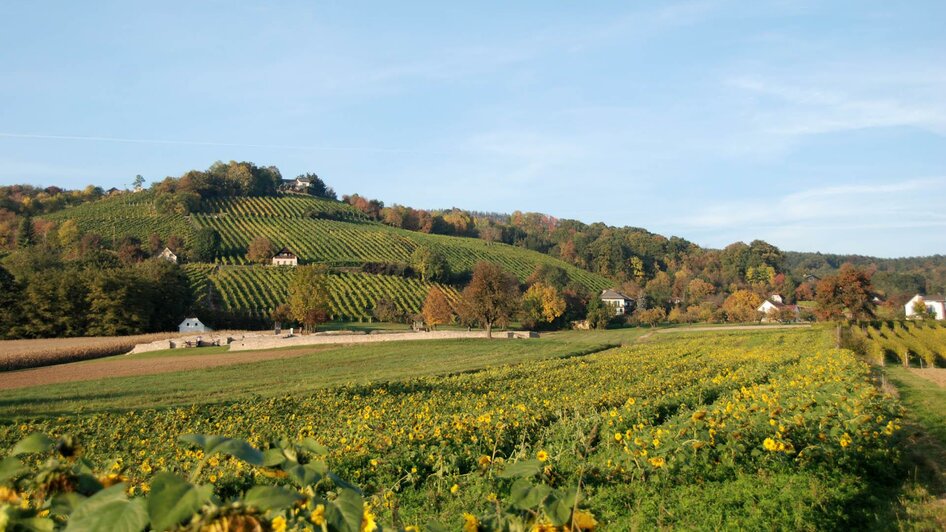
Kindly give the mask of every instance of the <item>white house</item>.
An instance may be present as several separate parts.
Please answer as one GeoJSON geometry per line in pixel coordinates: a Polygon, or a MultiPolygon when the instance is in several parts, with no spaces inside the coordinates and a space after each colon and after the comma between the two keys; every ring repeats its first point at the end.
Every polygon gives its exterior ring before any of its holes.
{"type": "Polygon", "coordinates": [[[799,312],[798,306],[794,305],[785,304],[781,295],[773,294],[756,309],[763,314],[762,322],[770,321],[770,316],[775,314],[784,310],[792,311],[797,316],[799,312]]]}
{"type": "Polygon", "coordinates": [[[633,309],[634,301],[632,298],[614,290],[608,289],[602,291],[600,298],[603,303],[614,306],[616,317],[630,313],[633,309]]]}
{"type": "Polygon", "coordinates": [[[167,262],[177,263],[178,259],[177,255],[172,252],[168,247],[165,247],[163,251],[158,255],[158,258],[169,261],[167,262]]]}
{"type": "Polygon", "coordinates": [[[272,260],[272,264],[278,266],[298,266],[298,257],[287,248],[283,247],[279,252],[275,254],[272,260]]]}
{"type": "Polygon", "coordinates": [[[179,333],[202,333],[211,331],[212,329],[206,326],[196,317],[189,317],[182,322],[179,326],[179,333]]]}
{"type": "Polygon", "coordinates": [[[312,181],[311,179],[300,176],[294,179],[282,180],[280,187],[283,190],[303,193],[307,192],[312,181]]]}
{"type": "Polygon", "coordinates": [[[908,317],[915,316],[914,305],[918,302],[923,302],[928,312],[935,314],[935,319],[940,320],[946,319],[946,299],[942,296],[924,296],[917,294],[905,304],[905,315],[908,317]]]}

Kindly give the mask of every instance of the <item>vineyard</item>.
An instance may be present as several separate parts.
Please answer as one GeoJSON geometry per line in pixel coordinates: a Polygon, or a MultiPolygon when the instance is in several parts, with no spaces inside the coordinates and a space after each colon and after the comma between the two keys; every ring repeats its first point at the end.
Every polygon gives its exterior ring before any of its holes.
{"type": "MultiPolygon", "coordinates": [[[[192,289],[201,298],[200,302],[205,305],[214,305],[231,314],[265,319],[274,308],[288,300],[288,286],[294,272],[291,268],[278,267],[248,266],[219,267],[198,264],[186,266],[192,289]]],[[[330,290],[331,319],[345,321],[365,321],[371,319],[371,311],[378,299],[385,297],[391,300],[400,310],[408,315],[418,314],[431,285],[416,279],[382,275],[372,275],[361,273],[332,273],[327,277],[330,290]]],[[[453,287],[438,284],[453,304],[458,300],[459,294],[453,287]]]]}
{"type": "Polygon", "coordinates": [[[868,326],[864,328],[854,327],[851,331],[854,338],[874,363],[881,364],[888,362],[900,363],[905,366],[914,365],[922,367],[946,367],[946,327],[934,321],[916,321],[898,322],[890,321],[868,326]]]}
{"type": "MultiPolygon", "coordinates": [[[[260,398],[227,404],[116,413],[104,412],[46,420],[25,420],[0,428],[0,440],[7,449],[28,434],[71,435],[94,470],[108,473],[133,497],[151,500],[152,490],[164,493],[167,473],[191,472],[190,482],[217,494],[220,502],[191,510],[178,519],[206,523],[221,516],[224,507],[276,527],[339,530],[373,529],[376,523],[435,530],[556,529],[567,524],[586,531],[598,526],[611,530],[670,528],[755,529],[837,529],[877,525],[876,503],[898,459],[895,450],[900,420],[897,404],[872,385],[869,368],[848,351],[830,349],[830,338],[817,330],[765,333],[721,333],[711,338],[686,336],[580,356],[443,377],[429,377],[365,386],[349,386],[278,398],[260,398]],[[282,486],[298,504],[264,505],[256,499],[263,485],[282,486]],[[176,435],[197,433],[242,438],[247,444],[191,437],[176,443],[176,435]],[[359,514],[345,526],[339,518],[347,504],[359,514]],[[301,464],[320,464],[309,472],[301,464]],[[224,504],[242,498],[240,507],[224,504]]],[[[42,494],[7,479],[7,485],[31,504],[41,504],[42,494]]]]}
{"type": "Polygon", "coordinates": [[[69,220],[75,221],[81,232],[99,234],[106,243],[116,243],[126,236],[133,236],[145,243],[151,234],[158,234],[165,240],[173,234],[189,242],[195,229],[186,216],[178,214],[160,214],[155,209],[152,196],[148,191],[135,194],[125,194],[81,205],[48,215],[47,218],[57,223],[69,220]]]}

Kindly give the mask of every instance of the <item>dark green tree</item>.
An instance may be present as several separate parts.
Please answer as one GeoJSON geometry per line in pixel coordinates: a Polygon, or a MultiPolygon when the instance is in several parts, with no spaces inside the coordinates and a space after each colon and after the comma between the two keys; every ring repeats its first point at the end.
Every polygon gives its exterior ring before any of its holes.
{"type": "Polygon", "coordinates": [[[195,262],[213,262],[217,255],[220,243],[220,237],[217,231],[211,228],[205,228],[200,229],[195,232],[192,245],[190,256],[195,262]]]}

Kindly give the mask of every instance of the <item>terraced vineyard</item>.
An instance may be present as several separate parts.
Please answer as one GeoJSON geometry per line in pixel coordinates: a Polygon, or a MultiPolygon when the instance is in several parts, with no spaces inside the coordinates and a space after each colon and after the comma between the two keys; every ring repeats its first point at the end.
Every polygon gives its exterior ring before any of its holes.
{"type": "Polygon", "coordinates": [[[935,322],[885,322],[863,329],[857,328],[851,329],[855,339],[862,342],[871,359],[876,363],[882,363],[886,361],[896,361],[906,365],[913,363],[920,365],[946,367],[946,328],[935,322]]]}
{"type": "Polygon", "coordinates": [[[185,216],[177,214],[161,214],[156,211],[150,191],[133,194],[126,194],[101,200],[96,202],[84,204],[45,216],[58,224],[68,219],[75,221],[82,233],[94,233],[99,235],[107,242],[116,242],[127,236],[133,236],[145,242],[150,235],[155,233],[166,239],[173,235],[179,236],[189,243],[194,231],[194,227],[185,216]]]}
{"type": "MultiPolygon", "coordinates": [[[[97,233],[107,241],[116,241],[129,234],[145,241],[154,232],[165,239],[175,234],[190,242],[196,230],[205,227],[216,229],[221,239],[216,264],[185,264],[196,302],[240,317],[263,318],[277,305],[285,302],[291,271],[252,264],[246,259],[248,244],[256,237],[265,236],[278,247],[287,247],[299,256],[301,262],[325,264],[337,270],[357,269],[366,263],[408,264],[417,247],[433,248],[447,258],[451,271],[461,277],[482,260],[497,263],[523,281],[542,263],[563,268],[572,280],[593,292],[612,285],[609,280],[541,253],[502,244],[492,244],[478,239],[416,233],[368,221],[361,212],[344,203],[301,195],[285,195],[277,197],[240,197],[204,201],[200,212],[188,216],[162,214],[155,210],[152,191],[131,194],[124,194],[59,212],[49,218],[56,221],[75,220],[83,233],[97,233]]],[[[415,279],[354,273],[334,273],[332,277],[332,315],[337,320],[369,320],[371,307],[383,295],[392,298],[400,309],[408,313],[417,313],[430,286],[415,279]]],[[[449,298],[457,299],[457,287],[443,287],[449,298]]]]}
{"type": "MultiPolygon", "coordinates": [[[[218,267],[199,265],[188,265],[187,271],[196,294],[202,294],[206,298],[208,284],[217,304],[230,313],[264,319],[277,305],[287,302],[289,285],[294,269],[281,267],[218,267]]],[[[332,273],[329,277],[332,319],[347,321],[362,321],[370,319],[374,303],[383,296],[390,298],[401,311],[410,314],[418,314],[432,283],[423,283],[417,279],[383,275],[372,275],[361,273],[332,273]]],[[[455,288],[438,284],[453,304],[457,301],[459,295],[455,288]]]]}

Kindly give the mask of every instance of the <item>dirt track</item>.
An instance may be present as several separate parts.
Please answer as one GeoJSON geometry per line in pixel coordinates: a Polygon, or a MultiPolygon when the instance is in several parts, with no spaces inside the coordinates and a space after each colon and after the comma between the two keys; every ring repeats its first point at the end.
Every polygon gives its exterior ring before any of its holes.
{"type": "Polygon", "coordinates": [[[39,368],[0,373],[0,390],[21,388],[61,383],[101,379],[106,378],[146,375],[209,368],[221,366],[295,357],[313,353],[321,349],[307,346],[306,348],[263,351],[133,359],[111,358],[99,361],[64,364],[39,368]]]}
{"type": "Polygon", "coordinates": [[[928,380],[942,387],[946,387],[946,369],[942,368],[929,368],[921,369],[911,368],[910,372],[915,375],[928,380]]]}

